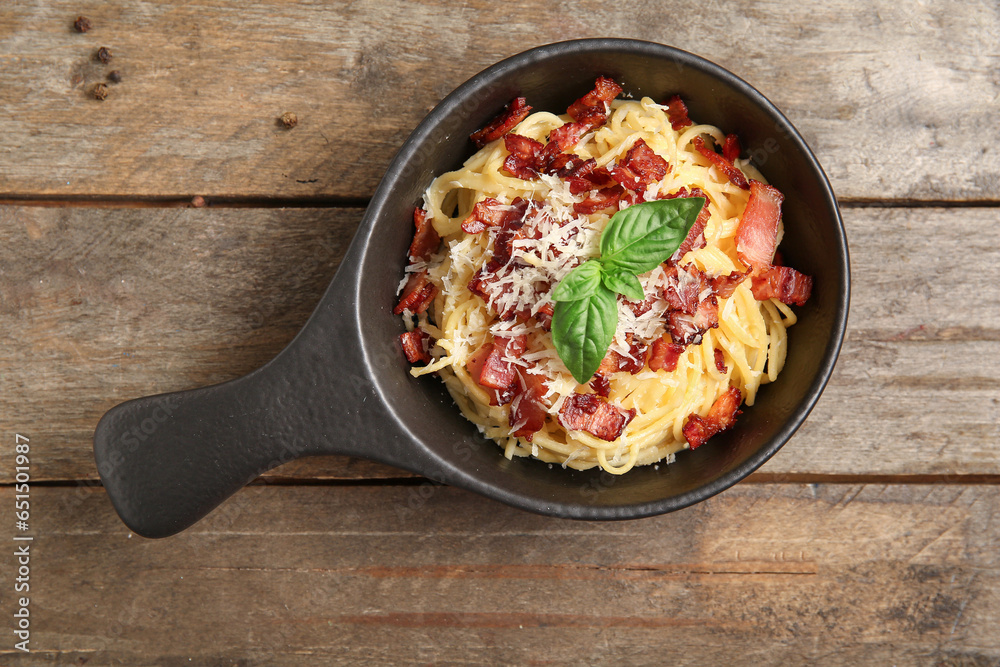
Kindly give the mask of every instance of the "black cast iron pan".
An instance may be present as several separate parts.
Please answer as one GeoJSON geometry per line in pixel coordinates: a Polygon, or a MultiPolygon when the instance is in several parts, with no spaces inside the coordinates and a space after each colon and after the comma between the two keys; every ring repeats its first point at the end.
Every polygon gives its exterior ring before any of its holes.
{"type": "Polygon", "coordinates": [[[150,537],[168,536],[189,526],[262,472],[302,455],[341,454],[373,459],[534,512],[575,519],[631,519],[680,509],[718,493],[758,468],[793,434],[817,400],[833,368],[846,326],[849,281],[847,246],[835,198],[818,163],[791,124],[755,89],[725,70],[691,54],[658,44],[618,39],[562,42],[530,50],[494,65],[458,88],[435,108],[402,146],[381,182],[336,276],[303,330],[274,360],[247,376],[220,385],[129,401],[110,410],[96,428],[94,449],[100,476],[118,513],[133,532],[150,537]],[[815,278],[814,294],[790,332],[788,363],[778,382],[762,388],[756,405],[745,410],[734,429],[716,437],[698,450],[679,453],[674,464],[636,469],[619,478],[597,471],[578,472],[525,459],[507,461],[496,444],[483,438],[460,413],[437,378],[412,379],[396,340],[404,325],[392,312],[412,231],[411,214],[434,175],[458,167],[474,150],[467,136],[490,120],[515,96],[524,95],[535,109],[559,112],[591,88],[599,74],[615,78],[636,98],[647,95],[659,101],[676,92],[688,102],[691,117],[736,133],[769,180],[785,194],[786,233],[781,249],[788,263],[815,278]]]}

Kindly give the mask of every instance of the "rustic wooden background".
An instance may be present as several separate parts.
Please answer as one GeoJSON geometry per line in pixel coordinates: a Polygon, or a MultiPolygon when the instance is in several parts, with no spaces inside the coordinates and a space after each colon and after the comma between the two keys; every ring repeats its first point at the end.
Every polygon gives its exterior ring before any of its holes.
{"type": "MultiPolygon", "coordinates": [[[[307,2],[15,0],[0,5],[0,536],[13,537],[13,453],[15,432],[31,437],[33,559],[31,577],[32,653],[16,651],[10,630],[0,631],[0,665],[283,665],[347,663],[844,664],[1000,665],[1000,56],[1000,6],[993,0],[954,4],[911,1],[575,3],[546,0],[317,3],[307,2]],[[820,157],[842,202],[852,257],[854,287],[849,335],[830,386],[804,428],[750,480],[705,503],[672,515],[618,524],[580,523],[537,517],[363,461],[330,457],[280,467],[184,534],[155,542],[128,534],[100,489],[91,455],[92,430],[105,410],[127,398],[232,379],[267,361],[295,335],[327,284],[391,155],[428,110],[455,86],[498,59],[552,40],[616,35],[660,41],[703,55],[748,80],[785,111],[820,157]],[[101,103],[90,92],[113,68],[123,76],[101,103]],[[299,126],[287,131],[275,121],[286,110],[298,114],[299,126]],[[80,13],[94,21],[86,35],[71,28],[80,13]],[[114,53],[108,66],[93,59],[100,45],[114,53]]],[[[14,559],[7,548],[0,557],[0,616],[12,627],[14,559]]]]}

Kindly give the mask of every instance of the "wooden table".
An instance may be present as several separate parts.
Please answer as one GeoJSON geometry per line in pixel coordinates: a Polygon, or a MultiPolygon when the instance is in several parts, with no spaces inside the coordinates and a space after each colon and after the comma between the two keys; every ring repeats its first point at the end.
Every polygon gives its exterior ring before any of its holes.
{"type": "Polygon", "coordinates": [[[1000,661],[1000,141],[1000,9],[994,0],[958,4],[848,0],[811,3],[555,3],[548,0],[394,3],[228,2],[15,0],[0,7],[0,186],[0,536],[30,535],[30,655],[14,648],[16,558],[8,547],[0,558],[1,664],[287,665],[368,662],[468,663],[997,665],[1000,661]],[[590,35],[658,40],[703,55],[748,80],[784,110],[816,151],[839,195],[850,242],[854,287],[849,333],[835,375],[809,421],[775,458],[744,483],[706,502],[673,515],[622,523],[581,523],[538,517],[361,460],[316,458],[280,467],[179,536],[152,542],[128,533],[97,482],[90,437],[102,412],[124,399],[232,379],[269,360],[296,334],[328,283],[392,153],[427,111],[455,86],[496,60],[537,44],[590,35]],[[16,434],[30,438],[30,531],[14,529],[16,434]],[[115,68],[123,77],[101,102],[91,92],[115,68]],[[286,110],[298,114],[298,127],[288,130],[276,122],[286,110]],[[71,28],[80,13],[94,22],[85,35],[71,28]],[[107,66],[94,60],[101,45],[113,51],[107,66]]]}

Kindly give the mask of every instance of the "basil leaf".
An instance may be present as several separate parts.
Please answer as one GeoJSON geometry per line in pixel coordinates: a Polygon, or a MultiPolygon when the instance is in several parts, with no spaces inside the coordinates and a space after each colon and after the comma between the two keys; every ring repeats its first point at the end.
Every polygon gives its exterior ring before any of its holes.
{"type": "Polygon", "coordinates": [[[556,303],[552,323],[553,342],[560,357],[578,383],[583,384],[590,380],[602,361],[613,338],[617,327],[618,313],[616,295],[598,281],[596,290],[588,297],[573,301],[556,303]]]}
{"type": "Polygon", "coordinates": [[[601,284],[602,265],[596,261],[588,260],[576,267],[564,277],[553,291],[551,295],[552,300],[557,302],[574,301],[592,296],[601,284]]]}
{"type": "Polygon", "coordinates": [[[616,292],[636,301],[643,300],[645,296],[637,275],[651,270],[671,256],[684,240],[706,202],[704,198],[680,198],[641,203],[616,212],[602,234],[600,244],[601,256],[598,261],[588,260],[571,271],[552,292],[552,299],[556,302],[552,322],[553,342],[560,357],[575,379],[582,385],[591,378],[606,354],[617,327],[618,313],[616,292]]]}
{"type": "Polygon", "coordinates": [[[602,281],[605,287],[612,291],[622,295],[631,300],[636,301],[641,301],[645,299],[645,295],[641,284],[635,274],[629,271],[615,270],[610,270],[603,273],[602,281]]]}
{"type": "Polygon", "coordinates": [[[678,198],[641,203],[631,206],[615,213],[602,234],[600,245],[602,262],[606,269],[618,268],[638,274],[651,270],[671,256],[683,241],[705,203],[704,198],[678,198]]]}

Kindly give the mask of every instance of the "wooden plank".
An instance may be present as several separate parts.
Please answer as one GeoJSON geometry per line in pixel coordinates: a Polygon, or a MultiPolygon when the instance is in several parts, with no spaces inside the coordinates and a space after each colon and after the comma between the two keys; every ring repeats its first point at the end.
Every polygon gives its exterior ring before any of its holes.
{"type": "MultiPolygon", "coordinates": [[[[273,357],[299,330],[330,280],[361,214],[360,209],[137,209],[0,207],[0,410],[9,425],[46,444],[46,455],[34,472],[38,480],[96,479],[90,446],[93,429],[103,412],[127,398],[215,383],[247,373],[273,357]]],[[[1000,285],[981,277],[994,274],[1000,237],[997,209],[846,209],[855,281],[849,337],[829,388],[803,428],[763,470],[775,474],[966,475],[1000,474],[1000,405],[1000,285]]],[[[357,460],[328,457],[300,461],[271,472],[272,480],[398,477],[398,471],[357,460]]],[[[11,482],[11,470],[1,470],[0,481],[11,482]]],[[[11,442],[2,442],[0,451],[10,454],[11,442]]]]}
{"type": "Polygon", "coordinates": [[[643,4],[584,3],[571,8],[544,0],[524,0],[498,14],[495,4],[476,0],[445,11],[434,3],[390,2],[324,3],[265,1],[243,6],[224,1],[107,3],[51,0],[33,3],[5,3],[0,10],[0,55],[4,73],[4,94],[0,104],[0,152],[17,158],[0,160],[0,197],[87,196],[189,197],[195,196],[369,197],[395,150],[428,110],[455,87],[480,70],[523,49],[564,39],[611,36],[663,41],[709,58],[748,80],[778,105],[812,144],[842,198],[954,200],[1000,198],[1000,128],[996,112],[1000,10],[992,0],[953,5],[910,1],[890,4],[843,0],[823,4],[771,3],[765,8],[747,0],[726,5],[685,0],[657,10],[643,4]],[[124,74],[105,102],[94,101],[89,91],[114,67],[124,74]],[[81,12],[93,18],[94,30],[81,36],[70,27],[81,12]],[[285,110],[297,113],[299,126],[285,131],[275,121],[285,110]],[[92,59],[96,48],[110,46],[115,58],[105,67],[92,59]],[[692,16],[711,17],[711,31],[692,16]]]}
{"type": "MultiPolygon", "coordinates": [[[[4,208],[0,210],[0,235],[10,234],[0,251],[0,318],[2,411],[23,428],[47,440],[47,454],[36,472],[36,479],[97,479],[89,446],[99,416],[113,405],[138,396],[220,382],[247,373],[272,358],[296,335],[329,283],[363,212],[357,209],[187,211],[182,209],[4,208]]],[[[401,472],[357,459],[335,457],[289,463],[282,475],[363,478],[398,477],[401,472]]],[[[10,471],[2,472],[0,480],[11,481],[10,471]]]]}
{"type": "MultiPolygon", "coordinates": [[[[573,522],[533,516],[447,487],[295,487],[247,489],[186,533],[157,542],[132,536],[118,520],[100,488],[33,488],[32,493],[30,598],[32,655],[21,654],[8,641],[0,649],[4,665],[55,664],[260,664],[429,663],[520,664],[585,660],[590,664],[823,664],[994,665],[1000,658],[1000,489],[994,486],[742,485],[699,505],[671,515],[620,523],[573,522]]],[[[12,490],[0,489],[0,524],[12,527],[12,490]]],[[[14,572],[12,549],[0,554],[3,572],[14,572]]]]}

